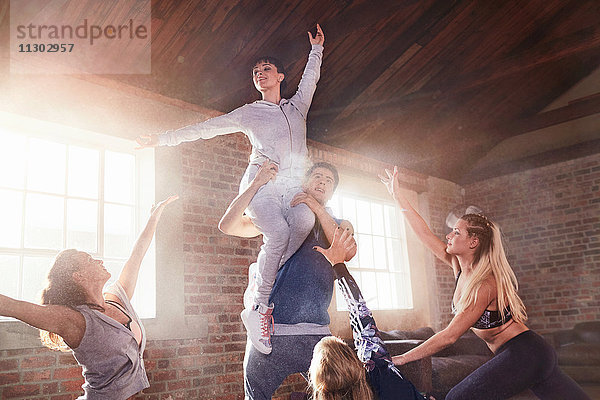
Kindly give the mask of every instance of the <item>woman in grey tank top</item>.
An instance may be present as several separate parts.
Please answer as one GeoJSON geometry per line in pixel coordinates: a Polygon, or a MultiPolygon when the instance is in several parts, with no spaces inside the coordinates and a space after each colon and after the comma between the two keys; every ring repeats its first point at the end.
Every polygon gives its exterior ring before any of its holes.
{"type": "Polygon", "coordinates": [[[116,282],[104,289],[111,275],[104,267],[102,260],[95,259],[87,253],[73,249],[64,250],[58,254],[48,274],[48,283],[42,292],[42,305],[16,300],[0,294],[0,315],[18,319],[39,329],[42,343],[51,349],[72,352],[82,369],[85,381],[82,387],[84,394],[78,399],[99,399],[122,400],[127,399],[149,386],[142,357],[146,340],[144,329],[130,302],[134,292],[141,262],[153,238],[158,222],[165,207],[179,197],[171,196],[154,207],[149,218],[116,282]]]}

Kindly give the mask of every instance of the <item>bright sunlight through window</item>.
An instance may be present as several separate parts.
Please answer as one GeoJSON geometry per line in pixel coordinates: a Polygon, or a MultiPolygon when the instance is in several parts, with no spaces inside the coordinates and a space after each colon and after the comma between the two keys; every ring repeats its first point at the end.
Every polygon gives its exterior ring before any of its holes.
{"type": "MultiPolygon", "coordinates": [[[[2,226],[0,233],[0,293],[31,302],[38,302],[40,290],[44,287],[46,274],[56,254],[62,249],[75,248],[103,259],[105,267],[112,275],[111,282],[115,280],[128,257],[137,236],[147,219],[153,199],[154,164],[152,152],[135,152],[133,142],[89,132],[74,132],[71,138],[64,133],[68,128],[61,130],[61,135],[32,135],[0,128],[0,219],[2,226]]],[[[140,317],[150,318],[155,316],[155,266],[154,243],[144,259],[133,301],[140,317]]]]}
{"type": "MultiPolygon", "coordinates": [[[[348,268],[360,287],[367,303],[372,310],[409,309],[413,307],[405,229],[403,219],[398,215],[399,211],[393,203],[356,195],[349,193],[341,192],[333,196],[329,204],[336,216],[348,220],[353,224],[358,247],[357,255],[348,264],[348,268]]],[[[346,310],[346,305],[340,292],[336,294],[338,311],[346,310]]]]}

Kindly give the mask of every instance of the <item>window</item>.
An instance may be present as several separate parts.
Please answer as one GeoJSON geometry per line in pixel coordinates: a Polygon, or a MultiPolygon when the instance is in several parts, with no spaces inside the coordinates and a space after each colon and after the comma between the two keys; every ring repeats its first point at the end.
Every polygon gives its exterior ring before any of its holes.
{"type": "MultiPolygon", "coordinates": [[[[2,225],[0,232],[0,293],[24,300],[37,302],[48,270],[56,254],[64,248],[76,248],[103,259],[105,267],[112,275],[111,282],[115,280],[128,257],[138,234],[147,220],[154,193],[154,156],[152,151],[134,151],[135,142],[45,123],[38,126],[27,126],[27,130],[8,126],[0,127],[0,218],[2,225]]],[[[155,316],[155,266],[154,245],[152,245],[143,262],[133,303],[140,317],[148,318],[155,316]]]]}
{"type": "MultiPolygon", "coordinates": [[[[348,268],[358,283],[369,307],[374,310],[413,309],[411,282],[408,260],[407,243],[403,217],[400,219],[399,210],[393,203],[348,192],[340,191],[329,203],[335,215],[350,221],[353,225],[358,246],[357,254],[348,264],[348,268]]],[[[345,310],[347,306],[339,292],[336,296],[338,311],[345,310]]]]}

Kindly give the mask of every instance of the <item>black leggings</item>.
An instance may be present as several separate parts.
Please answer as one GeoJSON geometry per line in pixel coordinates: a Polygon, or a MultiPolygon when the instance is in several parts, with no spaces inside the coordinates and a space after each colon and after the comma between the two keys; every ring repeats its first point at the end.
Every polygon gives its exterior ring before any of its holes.
{"type": "Polygon", "coordinates": [[[532,331],[528,330],[514,337],[500,347],[493,358],[480,367],[455,386],[446,396],[446,400],[506,399],[530,388],[541,400],[590,400],[583,390],[569,377],[559,369],[555,351],[541,336],[532,331]]]}

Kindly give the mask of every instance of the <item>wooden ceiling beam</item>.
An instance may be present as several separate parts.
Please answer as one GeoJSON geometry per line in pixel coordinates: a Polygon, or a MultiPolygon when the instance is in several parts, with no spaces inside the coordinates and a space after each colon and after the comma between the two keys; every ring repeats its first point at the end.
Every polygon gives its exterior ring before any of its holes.
{"type": "MultiPolygon", "coordinates": [[[[377,57],[373,57],[370,63],[364,65],[359,74],[353,79],[353,83],[346,86],[332,102],[328,104],[328,108],[335,110],[343,110],[349,105],[398,59],[398,54],[403,54],[426,32],[455,7],[457,1],[435,0],[429,6],[416,20],[411,26],[398,33],[397,26],[389,25],[383,28],[379,35],[391,38],[389,46],[382,48],[377,57]]],[[[317,132],[324,132],[338,113],[326,112],[313,119],[312,128],[317,132]]]]}
{"type": "Polygon", "coordinates": [[[600,25],[584,29],[561,38],[549,42],[537,49],[524,51],[509,57],[498,63],[493,64],[467,75],[456,77],[449,86],[440,89],[449,96],[490,84],[499,80],[506,79],[515,75],[522,74],[544,65],[582,54],[596,53],[596,57],[592,56],[596,61],[600,56],[600,25]]]}
{"type": "Polygon", "coordinates": [[[600,93],[571,102],[565,106],[534,115],[528,118],[523,118],[516,121],[503,128],[500,128],[498,133],[504,138],[518,135],[556,125],[580,118],[600,113],[600,93]]]}

